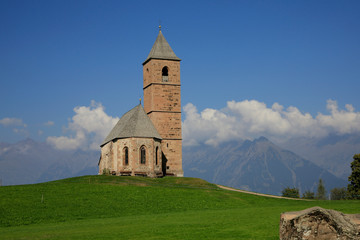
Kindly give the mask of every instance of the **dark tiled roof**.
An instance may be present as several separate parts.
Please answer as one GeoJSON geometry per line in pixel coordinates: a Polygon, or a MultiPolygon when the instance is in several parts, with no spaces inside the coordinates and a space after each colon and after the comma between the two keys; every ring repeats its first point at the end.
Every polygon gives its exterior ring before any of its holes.
{"type": "Polygon", "coordinates": [[[111,141],[118,138],[141,137],[145,137],[161,139],[161,137],[152,122],[148,116],[145,112],[141,104],[140,104],[135,107],[123,115],[118,122],[105,139],[101,145],[102,146],[111,141]]]}
{"type": "Polygon", "coordinates": [[[181,59],[177,57],[164,37],[161,31],[159,31],[159,33],[155,42],[147,58],[144,62],[143,65],[151,59],[159,59],[172,60],[181,61],[181,59]]]}

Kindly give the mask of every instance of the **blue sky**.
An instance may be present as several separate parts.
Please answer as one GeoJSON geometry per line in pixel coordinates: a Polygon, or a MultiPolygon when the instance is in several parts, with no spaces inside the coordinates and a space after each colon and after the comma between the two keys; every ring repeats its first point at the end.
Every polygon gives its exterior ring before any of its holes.
{"type": "MultiPolygon", "coordinates": [[[[33,1],[1,0],[0,5],[0,142],[13,142],[29,137],[43,142],[51,136],[70,136],[74,133],[74,108],[91,105],[92,100],[96,102],[92,107],[101,105],[107,116],[119,117],[137,104],[142,94],[142,63],[146,58],[158,34],[158,25],[161,20],[163,34],[177,55],[181,59],[182,105],[192,104],[200,114],[209,109],[226,114],[231,108],[227,102],[242,103],[250,99],[271,108],[276,102],[286,109],[292,105],[304,115],[308,112],[314,119],[321,113],[327,115],[332,105],[329,99],[337,102],[338,108],[355,113],[354,127],[347,131],[359,132],[356,126],[359,117],[360,101],[358,95],[360,87],[360,1],[59,1],[33,1]]],[[[184,115],[183,120],[190,119],[190,115],[184,115]]]]}

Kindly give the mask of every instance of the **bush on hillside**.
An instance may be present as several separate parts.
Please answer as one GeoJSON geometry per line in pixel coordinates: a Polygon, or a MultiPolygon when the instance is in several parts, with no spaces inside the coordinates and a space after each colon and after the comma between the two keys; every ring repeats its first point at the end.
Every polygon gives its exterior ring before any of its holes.
{"type": "Polygon", "coordinates": [[[104,168],[102,172],[102,175],[110,175],[110,169],[106,168],[104,168]]]}
{"type": "Polygon", "coordinates": [[[296,188],[292,188],[288,187],[284,189],[283,188],[282,195],[283,197],[298,198],[300,198],[299,191],[300,190],[296,188]]]}
{"type": "Polygon", "coordinates": [[[302,198],[305,199],[314,199],[315,197],[315,196],[314,192],[309,191],[305,191],[303,194],[302,198]]]}
{"type": "Polygon", "coordinates": [[[346,199],[347,195],[347,190],[344,186],[343,188],[333,188],[331,191],[331,195],[330,193],[331,200],[341,200],[346,199]]]}

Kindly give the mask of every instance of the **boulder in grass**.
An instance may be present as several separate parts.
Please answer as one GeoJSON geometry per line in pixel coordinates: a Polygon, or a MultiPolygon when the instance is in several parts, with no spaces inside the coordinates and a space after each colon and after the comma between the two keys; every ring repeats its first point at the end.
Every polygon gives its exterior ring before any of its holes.
{"type": "Polygon", "coordinates": [[[360,240],[360,214],[344,214],[334,210],[324,209],[320,207],[313,207],[302,211],[292,212],[286,212],[281,214],[280,225],[280,240],[301,240],[299,239],[308,240],[360,240]]]}

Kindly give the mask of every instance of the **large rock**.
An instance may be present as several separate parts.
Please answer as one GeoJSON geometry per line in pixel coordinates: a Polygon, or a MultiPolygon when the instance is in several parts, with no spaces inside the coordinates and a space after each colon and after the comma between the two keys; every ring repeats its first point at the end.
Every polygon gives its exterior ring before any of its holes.
{"type": "Polygon", "coordinates": [[[311,208],[296,212],[286,212],[281,214],[280,225],[280,240],[286,240],[290,239],[292,240],[299,239],[310,240],[347,240],[352,239],[350,240],[360,239],[360,214],[344,214],[338,211],[325,209],[318,207],[311,208]]]}

